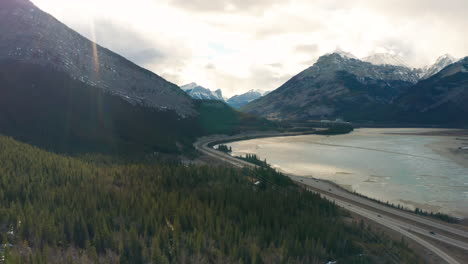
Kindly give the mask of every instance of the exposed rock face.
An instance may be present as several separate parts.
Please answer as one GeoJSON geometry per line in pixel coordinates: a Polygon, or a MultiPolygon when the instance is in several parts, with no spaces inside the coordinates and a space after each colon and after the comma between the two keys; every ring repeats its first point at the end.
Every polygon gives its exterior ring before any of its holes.
{"type": "Polygon", "coordinates": [[[426,79],[436,74],[442,70],[449,65],[454,63],[458,60],[456,58],[448,54],[445,54],[437,59],[437,60],[433,65],[426,67],[422,70],[421,79],[426,79]]]}
{"type": "Polygon", "coordinates": [[[446,67],[436,74],[429,78],[421,81],[395,101],[396,108],[398,109],[398,119],[403,121],[431,123],[434,124],[443,124],[447,123],[459,125],[468,125],[468,57],[465,58],[446,67]]]}
{"type": "Polygon", "coordinates": [[[180,87],[181,89],[185,91],[190,90],[200,85],[196,84],[198,83],[193,82],[192,83],[181,86],[180,87]]]}
{"type": "Polygon", "coordinates": [[[266,96],[247,105],[241,110],[254,114],[258,114],[273,119],[293,119],[300,120],[330,118],[337,117],[359,119],[371,108],[387,104],[399,96],[418,81],[418,73],[411,69],[405,67],[390,65],[376,65],[356,59],[345,54],[334,53],[321,56],[313,66],[305,70],[291,79],[279,88],[266,96]]]}
{"type": "Polygon", "coordinates": [[[59,71],[66,73],[72,78],[110,93],[115,94],[134,104],[140,104],[162,110],[173,110],[183,117],[196,115],[196,111],[190,98],[175,85],[167,81],[155,74],[138,66],[117,54],[92,42],[66,26],[48,14],[42,11],[27,0],[1,0],[0,5],[0,61],[11,60],[51,67],[59,71]]]}
{"type": "Polygon", "coordinates": [[[199,85],[195,83],[191,83],[186,85],[181,86],[182,91],[183,90],[194,99],[203,100],[203,99],[210,100],[217,100],[225,102],[224,101],[224,97],[223,99],[222,91],[219,89],[215,91],[212,91],[199,85]]]}
{"type": "Polygon", "coordinates": [[[392,65],[365,62],[343,53],[335,53],[322,56],[313,66],[305,70],[268,95],[250,103],[241,109],[246,112],[263,116],[272,119],[308,120],[315,119],[329,119],[342,118],[353,121],[370,121],[391,123],[398,122],[425,124],[435,124],[468,125],[468,109],[465,103],[468,99],[468,58],[452,63],[457,60],[450,56],[443,56],[432,66],[424,70],[392,65]],[[426,79],[420,79],[421,76],[430,76],[426,79]]]}

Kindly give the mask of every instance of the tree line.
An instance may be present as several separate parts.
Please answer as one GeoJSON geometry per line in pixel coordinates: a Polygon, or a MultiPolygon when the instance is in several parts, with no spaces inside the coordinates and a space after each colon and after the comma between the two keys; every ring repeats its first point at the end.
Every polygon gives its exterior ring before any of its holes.
{"type": "Polygon", "coordinates": [[[310,192],[303,191],[282,175],[270,168],[242,169],[202,166],[196,167],[158,160],[144,162],[118,161],[97,156],[73,157],[51,153],[0,135],[0,236],[5,263],[324,263],[331,260],[337,260],[341,263],[372,263],[377,259],[395,263],[421,263],[420,259],[402,242],[392,240],[380,234],[376,234],[361,223],[344,221],[346,215],[333,204],[310,192]],[[253,182],[260,180],[266,182],[263,187],[256,186],[253,182]]]}
{"type": "Polygon", "coordinates": [[[228,146],[224,144],[219,144],[216,149],[219,151],[226,153],[232,153],[232,147],[228,146]]]}

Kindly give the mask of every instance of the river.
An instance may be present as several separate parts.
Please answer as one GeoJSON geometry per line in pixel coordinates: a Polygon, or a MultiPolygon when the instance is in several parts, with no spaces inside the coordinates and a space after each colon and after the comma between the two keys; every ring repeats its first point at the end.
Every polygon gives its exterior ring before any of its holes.
{"type": "Polygon", "coordinates": [[[434,129],[358,129],[352,133],[344,135],[330,136],[313,135],[286,137],[263,138],[229,143],[233,150],[232,155],[256,154],[279,170],[284,172],[301,176],[318,178],[332,181],[347,189],[379,200],[402,205],[410,209],[419,208],[428,211],[445,213],[464,218],[468,218],[468,151],[459,149],[468,146],[468,137],[464,135],[455,136],[424,135],[424,133],[438,131],[434,129]]]}

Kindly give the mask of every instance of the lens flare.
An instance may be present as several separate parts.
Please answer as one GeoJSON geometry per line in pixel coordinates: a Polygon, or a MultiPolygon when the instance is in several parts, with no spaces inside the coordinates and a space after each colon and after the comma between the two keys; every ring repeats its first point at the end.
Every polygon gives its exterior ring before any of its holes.
{"type": "MultiPolygon", "coordinates": [[[[91,34],[92,62],[94,66],[94,72],[90,78],[92,81],[92,85],[95,86],[100,84],[100,61],[97,42],[96,31],[94,21],[90,23],[91,30],[91,34]]],[[[96,101],[97,108],[96,109],[96,122],[95,131],[104,130],[107,125],[106,118],[104,118],[103,104],[102,99],[103,101],[102,94],[98,90],[94,90],[95,94],[94,98],[96,101]]]]}
{"type": "Polygon", "coordinates": [[[94,22],[92,22],[91,24],[90,22],[91,30],[92,44],[93,59],[94,69],[97,74],[99,73],[100,66],[99,61],[99,56],[97,48],[96,39],[96,35],[94,22]]]}

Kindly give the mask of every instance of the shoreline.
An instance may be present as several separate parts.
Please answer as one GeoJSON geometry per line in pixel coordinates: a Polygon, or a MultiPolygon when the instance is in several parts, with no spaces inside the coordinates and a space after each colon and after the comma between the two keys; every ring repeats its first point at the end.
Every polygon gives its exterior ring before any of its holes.
{"type": "Polygon", "coordinates": [[[298,136],[311,135],[316,135],[317,130],[313,131],[307,132],[285,132],[287,133],[268,131],[270,132],[249,132],[238,134],[231,136],[227,136],[230,138],[226,138],[226,135],[216,135],[205,137],[202,138],[220,137],[218,136],[224,137],[224,139],[221,139],[210,142],[211,143],[207,145],[210,147],[220,144],[229,143],[240,141],[243,141],[255,139],[265,138],[288,137],[298,136]],[[267,133],[272,133],[270,134],[267,133]]]}
{"type": "MultiPolygon", "coordinates": [[[[278,171],[291,178],[299,178],[310,179],[316,181],[324,182],[332,186],[337,189],[338,189],[351,195],[355,195],[361,198],[374,202],[392,209],[399,210],[405,212],[410,213],[416,216],[425,216],[445,223],[452,224],[462,224],[468,221],[468,218],[455,216],[451,214],[443,213],[439,214],[450,216],[449,217],[455,218],[458,223],[454,223],[442,220],[435,217],[428,216],[432,213],[434,215],[440,212],[424,211],[427,214],[419,214],[407,207],[405,207],[405,203],[403,204],[395,204],[383,201],[376,198],[373,198],[366,195],[353,190],[346,187],[348,185],[342,185],[337,183],[330,180],[322,179],[311,176],[302,176],[284,172],[285,171],[278,171]]],[[[418,203],[412,201],[408,201],[407,205],[411,203],[416,204],[418,203]]]]}
{"type": "MultiPolygon", "coordinates": [[[[468,249],[468,227],[466,222],[456,224],[447,222],[437,218],[422,215],[391,207],[368,198],[342,189],[341,186],[329,181],[321,180],[287,174],[298,186],[306,191],[314,192],[354,215],[358,215],[371,223],[376,224],[391,234],[397,234],[409,239],[414,246],[422,247],[427,252],[431,255],[433,254],[439,258],[445,259],[458,250],[464,250],[468,249]],[[437,247],[427,241],[436,241],[437,247]]],[[[214,161],[219,162],[223,165],[229,165],[235,168],[257,168],[257,165],[236,158],[223,152],[214,149],[207,144],[222,140],[228,143],[231,139],[242,140],[242,136],[232,136],[228,137],[219,135],[216,137],[206,138],[200,138],[194,143],[194,147],[202,153],[208,160],[208,164],[214,161]]],[[[277,137],[283,135],[275,133],[277,137]]],[[[460,259],[464,259],[464,253],[460,259]]],[[[262,133],[264,138],[266,133],[262,133]]],[[[455,261],[452,263],[459,263],[455,261]]]]}
{"type": "MultiPolygon", "coordinates": [[[[396,199],[388,199],[393,201],[391,203],[378,198],[373,198],[357,191],[347,184],[340,184],[332,180],[317,178],[311,175],[297,175],[286,171],[280,167],[276,166],[274,168],[285,175],[300,178],[308,178],[328,183],[350,194],[353,194],[392,208],[397,209],[417,215],[423,215],[415,213],[414,208],[421,208],[425,213],[432,214],[440,214],[449,216],[464,222],[468,219],[465,215],[456,213],[453,214],[449,212],[440,212],[435,205],[410,201],[403,201],[396,199]]],[[[449,138],[433,143],[435,146],[428,146],[432,150],[443,157],[451,160],[464,167],[468,167],[468,155],[465,157],[460,157],[458,153],[455,154],[450,151],[454,151],[454,144],[455,138],[449,138]],[[447,146],[447,142],[451,142],[450,146],[447,146]]],[[[419,136],[427,136],[444,135],[450,137],[463,137],[468,134],[468,130],[433,129],[436,131],[409,133],[381,133],[384,134],[395,134],[419,136]]],[[[239,135],[234,139],[225,138],[221,140],[214,142],[210,147],[217,144],[225,143],[229,143],[260,138],[267,138],[271,136],[269,134],[253,135],[247,133],[243,135],[239,135]]],[[[273,137],[300,136],[314,134],[316,133],[300,133],[288,134],[276,133],[273,137]]],[[[468,137],[466,141],[468,145],[468,137]]]]}

